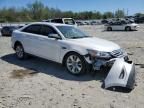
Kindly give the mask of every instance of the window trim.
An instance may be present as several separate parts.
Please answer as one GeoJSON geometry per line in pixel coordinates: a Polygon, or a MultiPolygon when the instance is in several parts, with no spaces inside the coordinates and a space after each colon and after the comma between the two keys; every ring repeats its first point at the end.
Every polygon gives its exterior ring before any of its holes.
{"type": "Polygon", "coordinates": [[[40,32],[41,30],[41,24],[32,24],[25,27],[25,28],[21,30],[21,32],[33,34],[40,35],[40,34],[28,32],[24,31],[26,29],[31,26],[35,26],[36,25],[40,26],[40,32]]]}
{"type": "Polygon", "coordinates": [[[57,28],[56,30],[53,26],[45,24],[31,24],[25,27],[25,28],[21,29],[21,32],[30,34],[35,35],[43,36],[44,37],[48,37],[46,38],[51,39],[49,37],[40,33],[40,34],[32,33],[23,31],[25,30],[23,29],[27,29],[26,28],[34,25],[39,25],[40,27],[40,31],[41,33],[42,27],[42,26],[46,26],[52,28],[54,31],[55,29],[55,32],[59,35],[60,39],[58,40],[62,40],[63,39],[61,35],[57,30],[57,28]]]}

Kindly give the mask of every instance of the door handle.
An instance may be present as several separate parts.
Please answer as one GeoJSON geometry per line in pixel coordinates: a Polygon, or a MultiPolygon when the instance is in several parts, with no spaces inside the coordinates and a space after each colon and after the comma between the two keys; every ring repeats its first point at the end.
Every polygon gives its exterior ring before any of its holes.
{"type": "Polygon", "coordinates": [[[64,46],[60,47],[63,49],[67,49],[68,48],[64,46]]]}

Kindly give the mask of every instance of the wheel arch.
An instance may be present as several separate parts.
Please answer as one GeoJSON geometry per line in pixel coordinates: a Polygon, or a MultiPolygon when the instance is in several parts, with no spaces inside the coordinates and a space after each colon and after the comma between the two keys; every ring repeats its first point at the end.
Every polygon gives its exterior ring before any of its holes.
{"type": "Polygon", "coordinates": [[[125,30],[128,28],[132,29],[131,28],[131,26],[127,25],[125,28],[125,30]]]}
{"type": "Polygon", "coordinates": [[[111,26],[107,26],[107,31],[112,31],[112,27],[111,26]]]}
{"type": "Polygon", "coordinates": [[[84,56],[78,52],[74,51],[70,51],[68,52],[64,55],[64,56],[62,60],[62,65],[64,66],[65,65],[66,57],[71,54],[77,54],[81,56],[82,57],[84,56]]]}
{"type": "Polygon", "coordinates": [[[16,41],[14,44],[14,51],[16,49],[16,45],[20,44],[21,46],[22,44],[20,41],[16,41]]]}

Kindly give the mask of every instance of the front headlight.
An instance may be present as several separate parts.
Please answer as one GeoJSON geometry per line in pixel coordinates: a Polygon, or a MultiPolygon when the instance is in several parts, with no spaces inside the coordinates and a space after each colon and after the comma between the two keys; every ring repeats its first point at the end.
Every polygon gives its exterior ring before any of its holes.
{"type": "Polygon", "coordinates": [[[103,58],[110,58],[111,56],[108,52],[104,52],[93,50],[89,50],[88,48],[87,52],[88,50],[88,55],[89,53],[92,57],[103,58]]]}

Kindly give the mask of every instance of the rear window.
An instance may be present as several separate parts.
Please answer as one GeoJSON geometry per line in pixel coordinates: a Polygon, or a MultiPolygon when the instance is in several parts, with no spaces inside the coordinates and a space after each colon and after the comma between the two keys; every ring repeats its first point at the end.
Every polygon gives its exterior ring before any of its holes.
{"type": "Polygon", "coordinates": [[[58,23],[63,23],[62,19],[55,19],[51,20],[51,22],[58,23]]]}
{"type": "Polygon", "coordinates": [[[21,31],[29,33],[40,34],[40,32],[41,26],[39,25],[31,25],[27,27],[23,30],[21,31]]]}
{"type": "Polygon", "coordinates": [[[74,25],[75,25],[75,21],[72,19],[64,19],[65,24],[74,25]]]}
{"type": "Polygon", "coordinates": [[[43,25],[41,29],[41,35],[48,36],[50,34],[57,34],[57,33],[52,27],[45,25],[43,25]]]}

